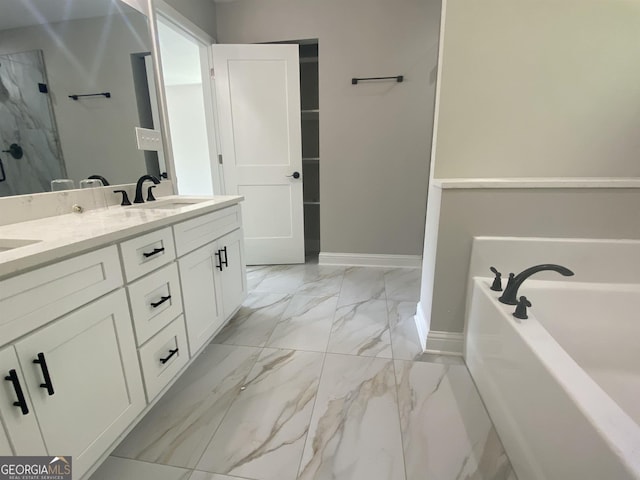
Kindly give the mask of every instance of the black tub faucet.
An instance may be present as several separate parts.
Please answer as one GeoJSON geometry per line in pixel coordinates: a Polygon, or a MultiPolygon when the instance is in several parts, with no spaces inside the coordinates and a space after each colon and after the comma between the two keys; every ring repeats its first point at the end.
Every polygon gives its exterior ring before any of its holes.
{"type": "Polygon", "coordinates": [[[136,187],[135,199],[133,203],[144,203],[143,195],[142,191],[143,183],[148,180],[152,181],[156,185],[160,183],[160,180],[156,177],[148,174],[140,177],[137,182],[136,187]]]}
{"type": "Polygon", "coordinates": [[[543,264],[535,266],[526,269],[514,277],[510,277],[508,284],[504,291],[503,295],[499,297],[499,301],[505,304],[512,305],[517,305],[517,295],[520,285],[533,274],[543,271],[554,271],[566,276],[574,276],[573,272],[565,267],[553,264],[543,264]]]}
{"type": "Polygon", "coordinates": [[[101,181],[103,185],[104,186],[108,186],[110,185],[108,181],[103,176],[99,175],[92,175],[86,178],[91,179],[96,179],[101,181]]]}

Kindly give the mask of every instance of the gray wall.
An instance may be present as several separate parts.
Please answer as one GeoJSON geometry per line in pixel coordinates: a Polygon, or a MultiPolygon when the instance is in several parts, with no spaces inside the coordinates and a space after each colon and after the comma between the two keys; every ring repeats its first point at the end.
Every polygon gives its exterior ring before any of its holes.
{"type": "MultiPolygon", "coordinates": [[[[445,6],[433,166],[433,178],[586,177],[640,177],[640,61],[640,4],[623,0],[446,0],[445,6]]],[[[531,236],[640,239],[639,189],[486,189],[442,190],[441,208],[432,208],[427,218],[420,307],[429,328],[436,331],[461,332],[463,328],[466,281],[473,235],[531,236]]],[[[495,261],[506,275],[510,267],[495,261]]]]}
{"type": "Polygon", "coordinates": [[[164,0],[170,5],[212,37],[217,39],[216,30],[216,5],[213,0],[164,0]]]}
{"type": "MultiPolygon", "coordinates": [[[[441,220],[438,232],[438,244],[430,330],[456,332],[463,332],[466,285],[473,236],[497,236],[640,239],[640,189],[488,189],[450,190],[444,189],[441,202],[441,220]]],[[[509,265],[501,264],[500,258],[495,258],[495,265],[506,279],[509,272],[509,265]]]]}
{"type": "Polygon", "coordinates": [[[638,112],[640,95],[640,3],[626,0],[512,0],[448,0],[446,7],[435,172],[436,178],[469,177],[640,176],[640,116],[638,112]]]}
{"type": "Polygon", "coordinates": [[[319,44],[321,252],[421,255],[422,251],[434,96],[440,9],[440,0],[237,0],[229,3],[218,3],[216,8],[218,41],[222,43],[252,43],[317,38],[319,44]],[[407,80],[402,84],[390,83],[351,85],[351,77],[385,76],[404,74],[407,80]]]}

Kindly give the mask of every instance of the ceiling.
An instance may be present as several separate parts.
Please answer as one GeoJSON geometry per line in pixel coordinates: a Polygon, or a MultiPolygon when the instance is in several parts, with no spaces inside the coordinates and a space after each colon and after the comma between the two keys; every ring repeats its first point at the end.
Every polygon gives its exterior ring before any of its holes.
{"type": "Polygon", "coordinates": [[[0,30],[24,27],[34,25],[103,16],[130,10],[132,8],[117,0],[2,0],[2,13],[0,17],[0,30]]]}

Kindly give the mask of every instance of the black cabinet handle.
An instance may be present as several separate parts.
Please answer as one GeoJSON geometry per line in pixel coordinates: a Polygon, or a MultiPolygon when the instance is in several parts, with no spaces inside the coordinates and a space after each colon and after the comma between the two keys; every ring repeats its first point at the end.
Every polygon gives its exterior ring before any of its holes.
{"type": "Polygon", "coordinates": [[[143,252],[144,257],[148,258],[164,251],[166,249],[164,248],[156,248],[151,252],[147,253],[143,252]]]}
{"type": "Polygon", "coordinates": [[[168,296],[162,296],[160,300],[157,302],[151,302],[150,305],[154,308],[156,308],[167,301],[171,298],[171,295],[166,295],[168,296]]]}
{"type": "Polygon", "coordinates": [[[37,354],[37,359],[33,360],[33,364],[39,364],[41,368],[44,380],[44,383],[40,384],[40,388],[46,388],[49,396],[51,396],[55,393],[54,390],[49,372],[46,362],[44,354],[42,352],[37,354]]]}
{"type": "Polygon", "coordinates": [[[167,357],[163,358],[160,359],[160,363],[164,365],[167,362],[176,354],[178,353],[179,349],[177,348],[173,349],[171,349],[169,350],[170,354],[167,357]]]}
{"type": "Polygon", "coordinates": [[[215,255],[218,259],[220,264],[216,263],[216,268],[221,271],[223,270],[222,265],[223,264],[221,256],[221,250],[217,250],[219,251],[215,252],[215,255]]]}
{"type": "Polygon", "coordinates": [[[222,256],[221,259],[221,266],[223,265],[226,267],[228,267],[228,260],[227,247],[225,246],[222,250],[224,253],[224,261],[222,260],[222,256]]]}
{"type": "Polygon", "coordinates": [[[18,399],[17,401],[13,402],[13,406],[20,407],[23,415],[27,415],[29,412],[23,392],[15,369],[9,370],[9,375],[4,377],[6,381],[11,381],[18,399]]]}

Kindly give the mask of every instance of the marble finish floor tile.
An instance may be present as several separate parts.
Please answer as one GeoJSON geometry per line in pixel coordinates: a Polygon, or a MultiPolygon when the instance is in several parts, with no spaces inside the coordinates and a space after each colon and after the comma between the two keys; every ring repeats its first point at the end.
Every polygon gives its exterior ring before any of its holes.
{"type": "Polygon", "coordinates": [[[246,479],[241,477],[231,476],[224,475],[201,471],[194,470],[190,478],[187,480],[252,480],[250,479],[246,479]]]}
{"type": "Polygon", "coordinates": [[[415,268],[395,268],[384,270],[384,276],[385,290],[387,299],[399,301],[410,301],[419,302],[420,292],[421,269],[415,268]]]}
{"type": "Polygon", "coordinates": [[[261,347],[265,345],[282,314],[288,306],[291,296],[286,294],[278,294],[254,292],[247,296],[240,309],[221,331],[213,340],[213,343],[261,347]]]}
{"type": "Polygon", "coordinates": [[[375,299],[386,299],[385,294],[384,269],[361,267],[350,267],[345,270],[343,282],[338,301],[338,306],[347,305],[375,299]]]}
{"type": "Polygon", "coordinates": [[[416,302],[387,300],[388,317],[393,355],[393,359],[414,360],[423,354],[423,348],[420,342],[414,317],[416,313],[416,302]]]}
{"type": "Polygon", "coordinates": [[[121,443],[115,450],[114,455],[151,462],[190,468],[195,466],[231,404],[258,358],[261,350],[256,348],[221,345],[208,345],[196,360],[121,443]]]}
{"type": "Polygon", "coordinates": [[[303,263],[299,265],[274,265],[270,267],[268,275],[259,283],[255,286],[254,291],[258,292],[281,293],[295,293],[304,283],[304,279],[307,268],[303,263]]]}
{"type": "Polygon", "coordinates": [[[449,365],[460,365],[465,366],[464,357],[457,355],[443,355],[426,353],[422,353],[414,359],[415,361],[449,365]]]}
{"type": "Polygon", "coordinates": [[[332,296],[314,297],[295,294],[275,328],[267,344],[268,347],[324,352],[326,351],[337,303],[337,297],[332,296]]]}
{"type": "Polygon", "coordinates": [[[234,402],[198,464],[196,469],[201,470],[262,480],[295,480],[318,386],[324,355],[320,353],[265,348],[258,361],[245,382],[246,387],[234,402]]]}
{"type": "Polygon", "coordinates": [[[247,266],[246,270],[247,276],[247,288],[249,292],[252,292],[269,274],[274,267],[267,265],[260,265],[258,266],[247,266]]]}
{"type": "Polygon", "coordinates": [[[508,460],[466,367],[462,365],[444,365],[396,360],[395,365],[407,480],[421,480],[425,478],[446,479],[507,480],[511,470],[508,460]]]}
{"type": "Polygon", "coordinates": [[[103,463],[92,475],[88,480],[188,480],[191,474],[191,470],[122,458],[110,456],[103,463]]]}
{"type": "Polygon", "coordinates": [[[297,289],[296,293],[300,294],[316,296],[322,296],[339,295],[342,286],[345,269],[344,267],[309,265],[305,265],[303,280],[303,284],[297,289]]]}
{"type": "Polygon", "coordinates": [[[391,340],[387,315],[387,303],[383,300],[372,300],[359,303],[337,307],[327,351],[333,353],[337,353],[367,356],[375,356],[387,358],[392,358],[391,340]]]}
{"type": "Polygon", "coordinates": [[[402,442],[398,414],[393,361],[385,359],[327,354],[299,473],[299,480],[399,480],[405,478],[402,454],[402,442]]]}

